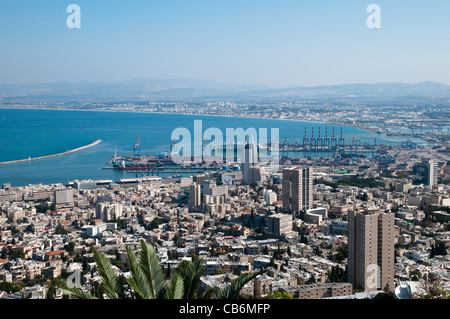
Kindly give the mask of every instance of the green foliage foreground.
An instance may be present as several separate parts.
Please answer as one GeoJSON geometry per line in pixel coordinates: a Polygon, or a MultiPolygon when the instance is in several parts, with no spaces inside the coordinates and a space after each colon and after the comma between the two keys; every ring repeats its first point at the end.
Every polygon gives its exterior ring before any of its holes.
{"type": "Polygon", "coordinates": [[[115,273],[109,260],[104,254],[93,248],[94,257],[101,280],[100,289],[101,292],[100,297],[98,295],[89,293],[78,287],[70,287],[65,280],[62,287],[64,294],[74,296],[81,299],[99,299],[105,297],[108,299],[124,299],[128,298],[137,299],[237,299],[243,287],[249,282],[267,270],[257,272],[244,274],[233,280],[224,287],[219,289],[215,288],[211,288],[201,292],[200,289],[200,280],[205,270],[204,261],[200,258],[195,258],[190,262],[182,261],[172,273],[169,278],[166,278],[164,270],[157,257],[156,251],[153,246],[141,239],[141,247],[139,260],[136,259],[135,253],[127,246],[128,263],[131,276],[125,280],[130,289],[132,295],[127,297],[126,293],[127,289],[123,281],[115,273]]]}

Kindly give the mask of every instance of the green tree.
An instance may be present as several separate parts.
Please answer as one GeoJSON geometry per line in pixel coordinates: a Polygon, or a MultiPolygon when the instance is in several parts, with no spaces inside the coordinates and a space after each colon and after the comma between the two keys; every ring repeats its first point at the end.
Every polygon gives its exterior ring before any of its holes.
{"type": "Polygon", "coordinates": [[[433,281],[431,282],[424,282],[419,285],[419,290],[420,292],[416,294],[413,298],[418,299],[450,299],[450,290],[447,288],[441,285],[439,281],[433,281]]]}
{"type": "Polygon", "coordinates": [[[4,281],[0,283],[0,291],[3,291],[9,294],[13,293],[14,291],[15,293],[13,284],[9,282],[4,281]]]}
{"type": "Polygon", "coordinates": [[[63,227],[59,226],[58,226],[55,231],[56,234],[66,235],[68,234],[67,229],[66,231],[63,227]]]}
{"type": "Polygon", "coordinates": [[[151,221],[150,225],[151,229],[155,229],[159,227],[163,222],[163,220],[157,217],[156,217],[151,221]]]}
{"type": "Polygon", "coordinates": [[[302,233],[300,237],[300,242],[307,245],[308,243],[308,239],[306,235],[302,233]]]}
{"type": "Polygon", "coordinates": [[[343,282],[347,281],[347,272],[343,269],[337,265],[337,266],[332,267],[330,271],[328,271],[328,275],[327,280],[329,282],[343,282]]]}
{"type": "Polygon", "coordinates": [[[431,247],[430,258],[433,258],[438,255],[443,256],[447,255],[447,252],[445,243],[442,242],[438,242],[438,243],[434,245],[431,247]]]}
{"type": "Polygon", "coordinates": [[[372,300],[376,300],[389,299],[395,299],[395,298],[392,292],[382,292],[380,293],[379,293],[372,298],[372,300]]]}
{"type": "Polygon", "coordinates": [[[337,249],[337,253],[335,257],[336,262],[340,263],[341,262],[346,258],[348,257],[348,247],[346,246],[339,246],[337,249]]]}
{"type": "Polygon", "coordinates": [[[311,276],[306,283],[307,284],[314,284],[316,283],[316,279],[314,275],[312,274],[311,276]]]}
{"type": "Polygon", "coordinates": [[[52,280],[49,285],[46,297],[48,299],[54,299],[54,297],[56,290],[57,289],[59,284],[58,280],[52,280]]]}
{"type": "Polygon", "coordinates": [[[73,254],[75,245],[75,242],[69,242],[68,245],[67,249],[70,254],[73,254]]]}
{"type": "Polygon", "coordinates": [[[414,270],[409,272],[409,276],[411,281],[418,281],[421,277],[421,272],[418,270],[414,270]]]}
{"type": "Polygon", "coordinates": [[[317,245],[315,246],[313,251],[315,255],[320,256],[322,256],[322,252],[319,246],[317,245]]]}
{"type": "Polygon", "coordinates": [[[270,293],[266,296],[261,299],[293,299],[293,298],[289,293],[280,291],[277,291],[273,293],[270,293]]]}
{"type": "Polygon", "coordinates": [[[10,259],[17,259],[15,258],[24,259],[25,257],[25,255],[23,251],[16,249],[12,249],[14,250],[11,250],[9,255],[10,259]]]}

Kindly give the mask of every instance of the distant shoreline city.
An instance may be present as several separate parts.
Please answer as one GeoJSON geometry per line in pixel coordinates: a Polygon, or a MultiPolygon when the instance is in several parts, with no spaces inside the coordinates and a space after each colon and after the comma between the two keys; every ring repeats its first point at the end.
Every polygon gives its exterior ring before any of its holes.
{"type": "Polygon", "coordinates": [[[289,121],[312,122],[326,124],[339,125],[359,128],[364,129],[363,127],[356,124],[345,123],[335,122],[323,122],[316,120],[310,120],[312,119],[305,120],[297,118],[281,118],[271,117],[249,116],[244,114],[240,114],[239,116],[234,115],[220,114],[221,115],[213,114],[190,113],[162,111],[128,110],[113,109],[89,108],[85,109],[65,107],[58,108],[50,107],[31,106],[22,105],[18,106],[10,105],[0,105],[0,109],[37,110],[70,111],[113,112],[136,113],[142,113],[165,114],[175,114],[186,115],[199,116],[222,117],[257,119],[266,120],[264,119],[285,120],[289,121]]]}

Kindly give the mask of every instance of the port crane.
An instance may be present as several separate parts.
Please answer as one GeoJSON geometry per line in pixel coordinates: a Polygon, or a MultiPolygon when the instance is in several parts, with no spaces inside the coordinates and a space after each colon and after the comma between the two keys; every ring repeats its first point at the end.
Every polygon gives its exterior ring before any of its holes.
{"type": "Polygon", "coordinates": [[[140,154],[140,136],[138,133],[137,140],[136,144],[133,147],[133,156],[139,156],[140,154]]]}

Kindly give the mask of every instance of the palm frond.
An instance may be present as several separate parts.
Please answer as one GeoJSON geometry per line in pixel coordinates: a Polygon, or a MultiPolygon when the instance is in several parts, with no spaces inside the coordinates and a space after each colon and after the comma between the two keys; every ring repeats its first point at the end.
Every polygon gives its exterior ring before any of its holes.
{"type": "Polygon", "coordinates": [[[178,265],[176,268],[173,272],[173,274],[176,274],[182,277],[184,277],[186,273],[187,269],[189,265],[189,262],[185,260],[182,260],[178,265]]]}
{"type": "Polygon", "coordinates": [[[212,297],[217,289],[217,287],[208,287],[207,289],[199,294],[198,299],[212,299],[212,297]]]}
{"type": "Polygon", "coordinates": [[[148,283],[150,292],[148,293],[155,299],[159,299],[164,297],[165,289],[165,277],[164,272],[161,265],[159,261],[155,250],[152,245],[148,244],[143,240],[141,240],[141,249],[139,261],[139,265],[148,283]]]}
{"type": "Polygon", "coordinates": [[[234,279],[226,286],[217,291],[214,295],[214,299],[239,299],[239,294],[243,287],[249,282],[258,276],[266,272],[268,270],[260,270],[262,271],[251,273],[241,274],[238,278],[234,279]]]}
{"type": "Polygon", "coordinates": [[[203,259],[199,258],[195,258],[190,262],[186,268],[181,270],[184,274],[184,299],[193,299],[197,298],[198,290],[200,283],[200,279],[203,274],[205,267],[203,259]]]}
{"type": "Polygon", "coordinates": [[[179,275],[173,274],[169,282],[165,295],[165,299],[182,299],[184,295],[184,284],[183,279],[179,275]]]}
{"type": "Polygon", "coordinates": [[[129,269],[131,273],[131,277],[126,280],[135,293],[138,299],[154,299],[155,297],[152,292],[144,274],[136,259],[135,255],[131,248],[128,246],[126,247],[129,263],[129,269]]]}
{"type": "Polygon", "coordinates": [[[104,254],[100,253],[97,249],[93,248],[94,259],[96,263],[98,271],[102,281],[102,287],[104,292],[109,299],[120,299],[124,297],[121,285],[120,287],[118,278],[113,269],[111,263],[104,254]]]}
{"type": "Polygon", "coordinates": [[[62,286],[61,288],[63,292],[63,294],[68,295],[72,295],[80,299],[98,299],[97,297],[92,295],[92,294],[86,292],[79,288],[73,287],[68,287],[67,283],[64,281],[62,281],[62,286]]]}

